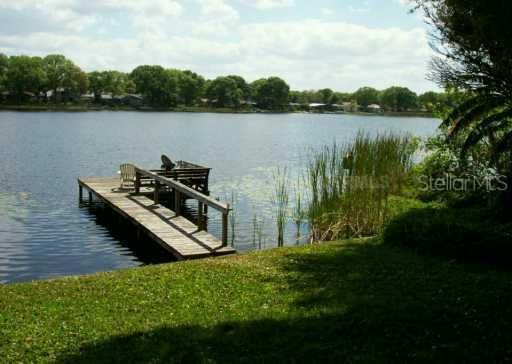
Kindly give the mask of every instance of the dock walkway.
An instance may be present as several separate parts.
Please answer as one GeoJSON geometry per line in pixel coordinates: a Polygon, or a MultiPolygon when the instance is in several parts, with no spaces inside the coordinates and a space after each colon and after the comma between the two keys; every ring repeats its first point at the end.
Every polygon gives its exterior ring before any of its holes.
{"type": "Polygon", "coordinates": [[[227,246],[218,238],[204,230],[200,229],[197,225],[170,209],[139,193],[131,193],[119,189],[119,178],[111,177],[78,178],[80,190],[80,197],[82,198],[82,188],[88,189],[89,201],[92,201],[93,195],[129,221],[168,251],[179,260],[231,254],[237,252],[231,247],[227,246]]]}

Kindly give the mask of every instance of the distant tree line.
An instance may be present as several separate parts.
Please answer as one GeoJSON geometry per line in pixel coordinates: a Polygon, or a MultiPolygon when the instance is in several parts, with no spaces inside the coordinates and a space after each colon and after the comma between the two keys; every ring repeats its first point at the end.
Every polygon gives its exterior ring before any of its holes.
{"type": "Polygon", "coordinates": [[[353,93],[339,92],[334,91],[328,88],[319,90],[293,91],[290,92],[290,102],[300,104],[320,103],[330,105],[337,104],[352,103],[357,106],[357,109],[363,111],[370,111],[369,105],[378,105],[383,110],[396,112],[424,110],[430,112],[436,112],[441,109],[446,109],[454,106],[459,100],[450,89],[448,92],[437,92],[429,91],[419,95],[405,87],[393,86],[383,90],[378,90],[371,87],[362,87],[353,93]]]}
{"type": "Polygon", "coordinates": [[[206,104],[211,107],[230,108],[255,107],[271,110],[289,109],[290,105],[308,105],[312,103],[331,105],[351,103],[364,111],[372,104],[380,105],[384,110],[393,111],[420,110],[434,111],[441,104],[450,103],[449,94],[445,93],[427,92],[419,96],[405,87],[393,87],[380,91],[370,87],[363,87],[353,93],[342,93],[327,89],[304,91],[291,91],[289,85],[279,77],[263,78],[250,83],[237,75],[220,76],[210,81],[189,70],[168,69],[157,65],[144,65],[136,67],[131,73],[125,73],[113,70],[87,73],[63,55],[49,55],[45,57],[34,57],[23,55],[9,57],[0,53],[0,92],[16,102],[22,102],[42,96],[46,101],[56,101],[59,92],[77,95],[91,94],[96,103],[101,103],[103,95],[117,96],[133,94],[141,96],[147,105],[168,108],[180,105],[193,106],[206,104]]]}

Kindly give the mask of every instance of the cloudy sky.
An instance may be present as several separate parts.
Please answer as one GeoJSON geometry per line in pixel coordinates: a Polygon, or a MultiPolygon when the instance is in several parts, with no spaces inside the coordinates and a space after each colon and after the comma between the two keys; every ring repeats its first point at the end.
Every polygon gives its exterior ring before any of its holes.
{"type": "Polygon", "coordinates": [[[87,71],[109,69],[128,71],[141,64],[159,64],[171,68],[190,69],[210,78],[220,75],[240,74],[249,81],[273,75],[286,79],[293,89],[314,89],[328,87],[341,91],[351,91],[366,85],[383,88],[393,85],[404,85],[418,92],[437,88],[424,78],[431,52],[428,44],[427,29],[418,14],[410,14],[404,0],[156,0],[0,0],[0,51],[9,55],[20,54],[42,55],[59,52],[70,58],[87,71]]]}

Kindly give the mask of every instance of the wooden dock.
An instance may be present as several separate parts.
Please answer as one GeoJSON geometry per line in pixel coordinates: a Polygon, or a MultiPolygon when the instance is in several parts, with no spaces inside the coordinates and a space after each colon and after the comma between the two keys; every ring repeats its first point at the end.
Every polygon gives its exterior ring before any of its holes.
{"type": "Polygon", "coordinates": [[[98,177],[78,178],[80,200],[84,201],[84,189],[88,191],[88,200],[92,203],[93,196],[133,224],[137,229],[138,233],[144,233],[172,254],[175,258],[180,260],[232,254],[236,252],[234,248],[227,246],[227,224],[229,209],[229,205],[224,205],[208,196],[196,191],[189,187],[169,178],[135,167],[138,173],[133,191],[119,189],[120,183],[119,178],[111,177],[98,177]],[[204,230],[207,224],[203,224],[205,205],[221,211],[223,217],[222,240],[204,230]],[[180,215],[180,204],[184,197],[198,200],[198,220],[197,224],[180,215]],[[176,208],[172,210],[159,203],[159,194],[163,187],[169,193],[174,193],[176,198],[176,208]],[[153,179],[152,184],[145,187],[140,185],[142,177],[146,180],[153,179]]]}

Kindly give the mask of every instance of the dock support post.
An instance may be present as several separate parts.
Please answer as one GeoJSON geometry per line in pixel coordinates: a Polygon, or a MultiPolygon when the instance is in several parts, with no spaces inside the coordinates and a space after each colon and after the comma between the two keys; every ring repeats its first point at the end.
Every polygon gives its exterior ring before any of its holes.
{"type": "Polygon", "coordinates": [[[137,170],[135,177],[135,182],[134,186],[135,190],[135,194],[139,194],[140,192],[141,176],[139,172],[137,170]]]}
{"type": "Polygon", "coordinates": [[[223,213],[222,216],[222,246],[224,247],[228,245],[228,215],[227,213],[223,213]]]}
{"type": "Polygon", "coordinates": [[[159,197],[160,183],[157,181],[155,181],[154,186],[154,202],[155,204],[159,204],[159,197]]]}
{"type": "Polygon", "coordinates": [[[205,230],[204,223],[203,208],[204,210],[203,202],[199,201],[198,202],[198,211],[197,220],[199,230],[205,230]]]}
{"type": "Polygon", "coordinates": [[[174,209],[176,216],[180,216],[181,214],[181,193],[176,189],[174,190],[175,196],[175,204],[174,209]]]}
{"type": "Polygon", "coordinates": [[[88,203],[91,204],[92,204],[93,196],[91,191],[89,189],[88,194],[88,203]]]}
{"type": "Polygon", "coordinates": [[[82,203],[83,201],[83,187],[79,182],[79,202],[82,203]]]}

